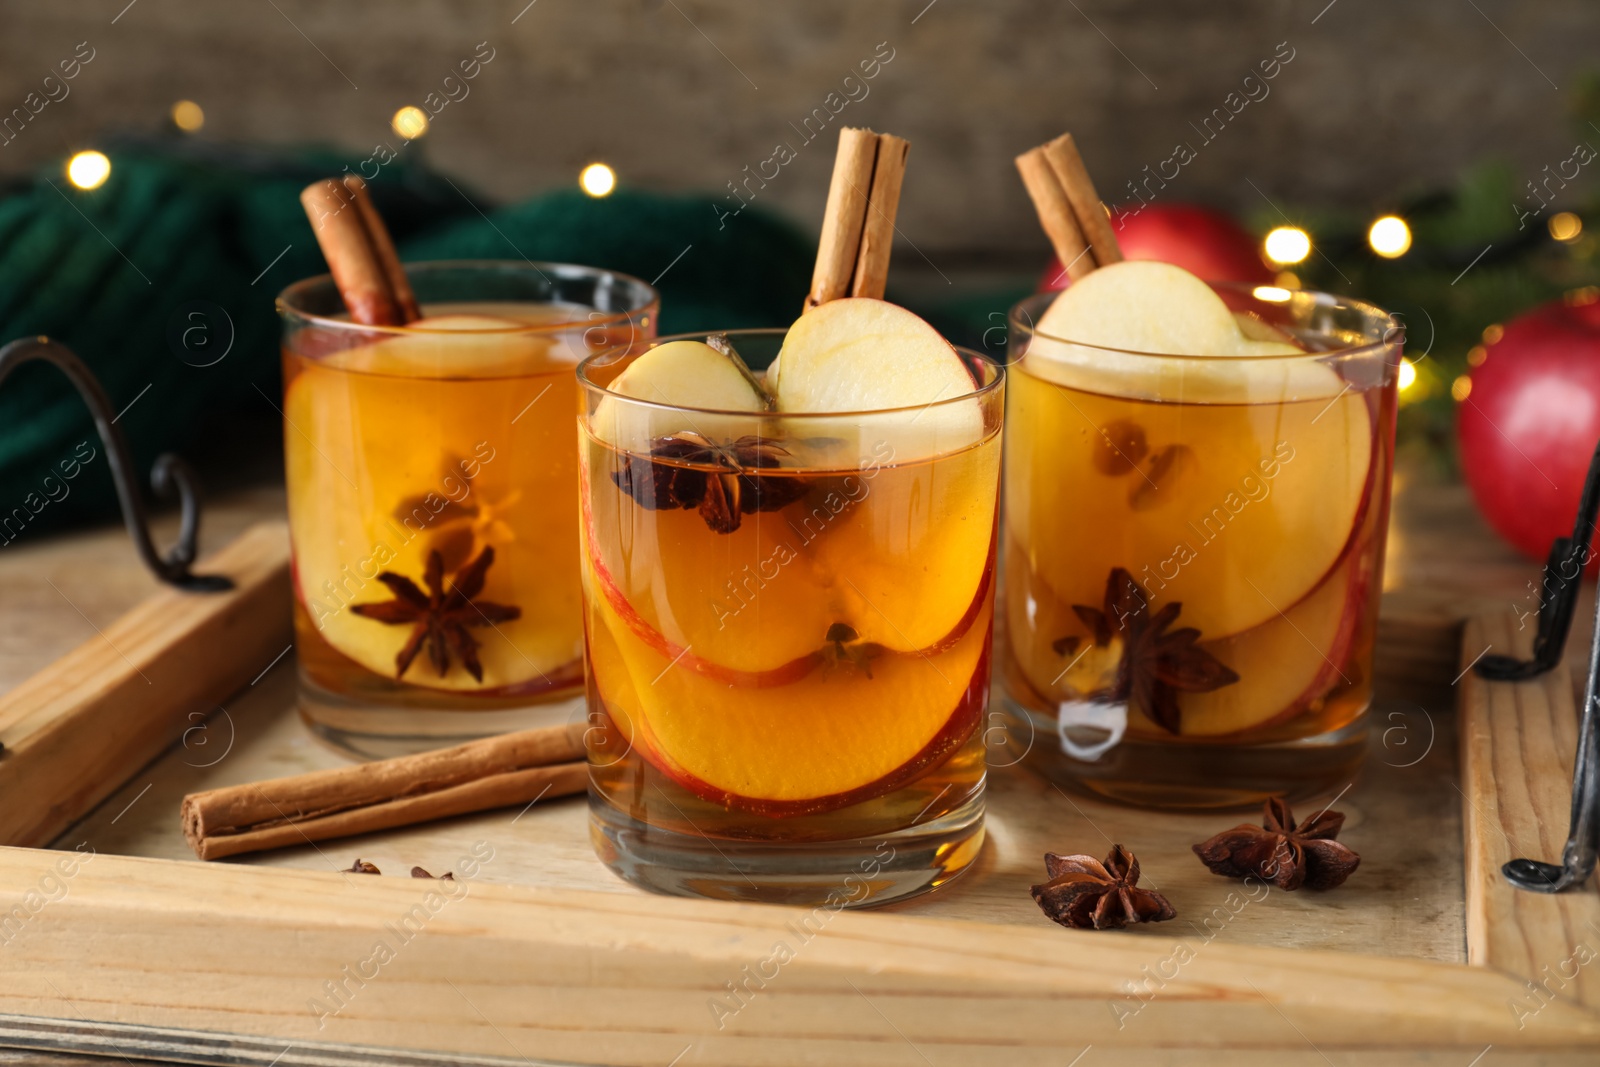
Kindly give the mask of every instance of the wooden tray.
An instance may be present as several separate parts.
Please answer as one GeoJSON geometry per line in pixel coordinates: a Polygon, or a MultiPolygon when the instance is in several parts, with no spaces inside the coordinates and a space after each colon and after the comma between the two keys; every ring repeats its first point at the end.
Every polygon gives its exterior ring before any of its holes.
{"type": "MultiPolygon", "coordinates": [[[[1531,631],[1502,607],[1459,633],[1447,609],[1398,596],[1386,605],[1382,656],[1372,755],[1364,775],[1337,799],[1363,867],[1336,893],[1256,893],[1205,871],[1188,847],[1242,817],[1149,815],[1071,795],[1018,768],[996,768],[990,777],[989,840],[975,870],[931,896],[876,911],[839,913],[670,899],[641,893],[616,880],[592,857],[583,801],[565,800],[221,863],[196,863],[178,833],[178,799],[187,791],[334,765],[293,714],[293,656],[284,656],[204,721],[152,700],[129,714],[166,715],[171,747],[152,763],[118,750],[111,707],[88,737],[47,714],[51,696],[85,684],[90,663],[114,671],[148,666],[118,626],[103,626],[78,654],[10,695],[0,709],[0,821],[11,842],[87,806],[83,773],[32,774],[23,790],[11,770],[37,768],[42,737],[97,753],[92,791],[106,798],[45,848],[0,848],[0,1044],[209,1063],[1010,1064],[1217,1062],[1412,1063],[1595,1063],[1600,1043],[1600,900],[1593,888],[1552,898],[1512,892],[1496,872],[1511,855],[1558,856],[1565,831],[1575,718],[1566,670],[1524,685],[1489,685],[1458,671],[1485,648],[1524,648],[1531,631]],[[1067,931],[1046,922],[1029,896],[1046,851],[1104,853],[1114,840],[1132,846],[1179,919],[1122,933],[1067,931]],[[450,896],[405,871],[457,869],[469,858],[481,860],[450,896]],[[385,870],[383,877],[342,873],[358,855],[385,870]]],[[[268,529],[222,562],[270,589],[282,550],[268,529]]],[[[264,665],[283,630],[250,614],[264,665]]],[[[84,543],[40,550],[46,560],[83,559],[84,543]]],[[[1399,546],[1429,537],[1426,526],[1396,534],[1399,546]]]]}

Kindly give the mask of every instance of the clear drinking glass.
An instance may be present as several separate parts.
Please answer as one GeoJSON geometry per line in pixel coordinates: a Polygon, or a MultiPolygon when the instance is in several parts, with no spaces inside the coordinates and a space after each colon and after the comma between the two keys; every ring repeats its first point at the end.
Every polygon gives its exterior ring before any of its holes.
{"type": "Polygon", "coordinates": [[[602,270],[562,264],[484,261],[407,265],[425,319],[403,328],[352,324],[329,276],[303,280],[281,293],[286,468],[302,715],[321,737],[362,756],[388,756],[569,717],[582,686],[582,621],[577,526],[578,458],[572,431],[577,402],[574,366],[591,353],[655,334],[657,292],[639,280],[602,270]]]}
{"type": "Polygon", "coordinates": [[[1364,755],[1391,475],[1400,330],[1375,306],[1320,293],[1216,285],[1248,337],[1297,343],[1304,355],[1236,357],[1175,356],[1094,348],[1033,329],[1054,294],[1037,295],[1015,306],[1010,317],[1008,442],[1005,473],[1003,735],[1012,752],[1049,776],[1124,802],[1161,807],[1217,807],[1256,803],[1268,795],[1304,796],[1347,785],[1364,755]]]}
{"type": "MultiPolygon", "coordinates": [[[[586,360],[578,370],[584,416],[579,425],[587,642],[592,834],[599,857],[623,877],[661,891],[718,898],[843,906],[887,901],[938,886],[971,864],[983,840],[984,722],[988,693],[1003,392],[1003,370],[976,353],[960,352],[974,382],[971,392],[917,409],[817,414],[750,414],[677,408],[624,397],[605,387],[650,345],[636,344],[586,360]]],[[[729,333],[732,344],[757,374],[777,355],[786,330],[750,330],[729,333]]]]}

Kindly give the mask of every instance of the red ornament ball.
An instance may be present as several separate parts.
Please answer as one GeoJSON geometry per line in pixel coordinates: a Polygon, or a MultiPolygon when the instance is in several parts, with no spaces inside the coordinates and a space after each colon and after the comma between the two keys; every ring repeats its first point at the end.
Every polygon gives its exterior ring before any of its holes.
{"type": "MultiPolygon", "coordinates": [[[[1481,514],[1500,535],[1531,559],[1543,562],[1555,538],[1571,534],[1587,469],[1600,437],[1600,302],[1592,291],[1539,307],[1510,321],[1485,349],[1481,363],[1469,372],[1470,385],[1457,408],[1457,433],[1462,470],[1481,514]]],[[[1597,564],[1592,560],[1585,570],[1593,576],[1597,564]]]]}
{"type": "MultiPolygon", "coordinates": [[[[1155,260],[1175,264],[1205,280],[1260,285],[1272,284],[1276,275],[1260,257],[1259,242],[1229,215],[1214,209],[1190,204],[1160,202],[1141,205],[1125,205],[1112,211],[1112,227],[1125,258],[1135,260],[1155,260]]],[[[1039,292],[1065,288],[1069,283],[1058,259],[1054,259],[1039,282],[1039,292]]]]}

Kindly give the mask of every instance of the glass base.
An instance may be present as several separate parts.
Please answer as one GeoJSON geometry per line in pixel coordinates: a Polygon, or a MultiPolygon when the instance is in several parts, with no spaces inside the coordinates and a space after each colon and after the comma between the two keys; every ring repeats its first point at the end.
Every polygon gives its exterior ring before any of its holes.
{"type": "Polygon", "coordinates": [[[716,839],[663,830],[638,821],[590,792],[591,836],[597,855],[613,872],[631,883],[665,894],[722,900],[808,906],[833,910],[881,905],[934,890],[958,876],[977,858],[984,840],[984,799],[981,787],[968,802],[933,821],[887,834],[838,841],[795,843],[716,839]]]}
{"type": "Polygon", "coordinates": [[[315,737],[344,754],[361,759],[384,759],[446,747],[513,731],[585,721],[587,712],[582,689],[557,695],[527,706],[486,710],[445,710],[410,707],[342,696],[317,685],[302,672],[299,679],[298,702],[301,717],[315,737]]]}
{"type": "Polygon", "coordinates": [[[1346,726],[1324,734],[1271,744],[1195,744],[1127,738],[1092,761],[1080,760],[1064,752],[1058,738],[1056,717],[1025,708],[1005,695],[998,702],[1010,721],[1005,729],[1005,746],[1013,757],[1049,779],[1099,797],[1134,806],[1170,810],[1207,810],[1257,808],[1269,797],[1280,796],[1292,802],[1340,791],[1354,781],[1368,752],[1368,722],[1365,708],[1346,726]]]}

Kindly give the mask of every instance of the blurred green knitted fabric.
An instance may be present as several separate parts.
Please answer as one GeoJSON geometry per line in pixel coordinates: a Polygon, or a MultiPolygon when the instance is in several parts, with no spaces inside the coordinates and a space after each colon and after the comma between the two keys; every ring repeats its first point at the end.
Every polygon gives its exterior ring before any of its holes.
{"type": "Polygon", "coordinates": [[[416,239],[399,243],[403,259],[498,258],[583,263],[617,270],[656,284],[662,295],[661,329],[665,333],[787,325],[797,317],[809,287],[815,246],[778,218],[751,210],[720,224],[711,198],[660,195],[621,190],[603,199],[593,199],[575,189],[558,191],[426,233],[416,239]]]}
{"type": "MultiPolygon", "coordinates": [[[[272,299],[287,283],[327,269],[298,201],[299,189],[319,175],[337,173],[342,165],[332,152],[240,158],[213,150],[208,159],[143,151],[111,154],[112,177],[96,191],[76,190],[54,165],[0,198],[0,343],[40,333],[64,342],[89,364],[122,414],[119,420],[143,475],[160,451],[199,454],[213,445],[196,437],[199,426],[243,407],[279,403],[278,325],[272,299]]],[[[807,290],[812,249],[794,229],[770,216],[748,211],[721,228],[707,198],[660,196],[621,190],[603,201],[565,190],[481,214],[475,194],[457,190],[424,169],[396,161],[372,185],[406,259],[521,258],[578,262],[659,280],[666,332],[791,322],[807,290]]],[[[0,544],[75,522],[111,517],[117,511],[107,465],[85,407],[55,368],[29,364],[0,385],[0,544]],[[66,484],[59,466],[86,440],[97,456],[66,484]]]]}

